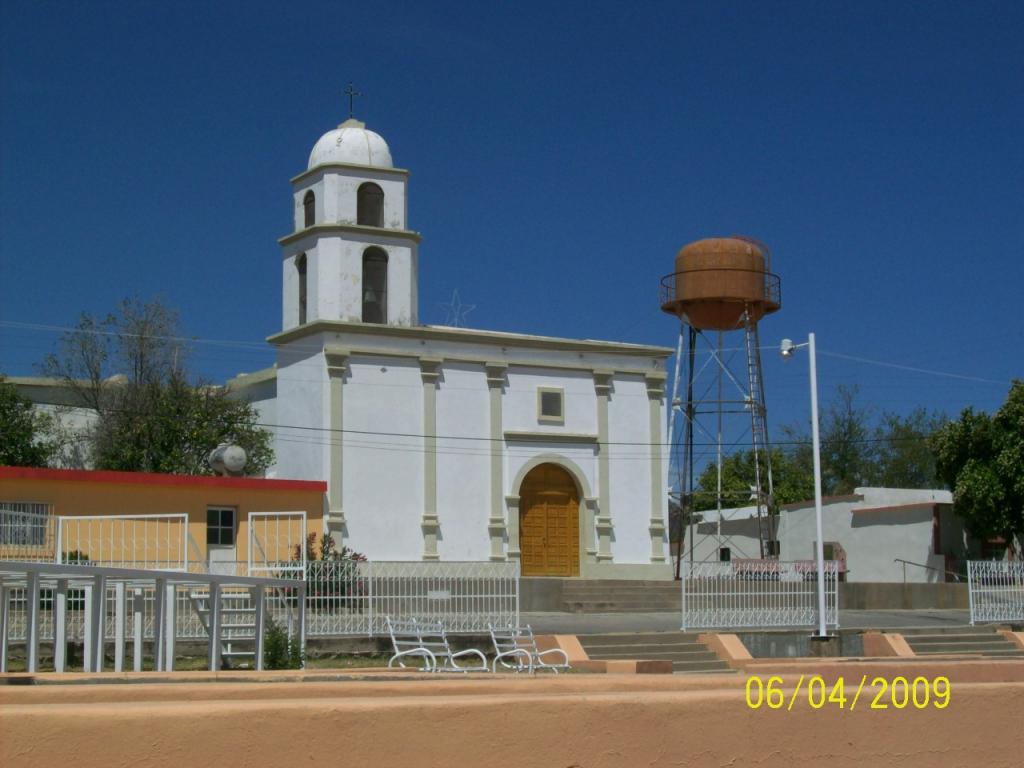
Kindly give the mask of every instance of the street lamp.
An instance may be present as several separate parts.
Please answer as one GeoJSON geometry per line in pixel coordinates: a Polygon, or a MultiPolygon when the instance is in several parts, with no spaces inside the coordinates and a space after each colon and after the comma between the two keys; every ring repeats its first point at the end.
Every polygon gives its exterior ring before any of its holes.
{"type": "Polygon", "coordinates": [[[817,580],[818,590],[818,637],[827,638],[823,533],[820,447],[815,337],[814,333],[809,333],[807,343],[795,344],[789,339],[783,339],[780,346],[780,353],[785,360],[791,358],[795,350],[804,347],[808,347],[809,359],[812,428],[814,480],[815,488],[816,546],[817,580]]]}

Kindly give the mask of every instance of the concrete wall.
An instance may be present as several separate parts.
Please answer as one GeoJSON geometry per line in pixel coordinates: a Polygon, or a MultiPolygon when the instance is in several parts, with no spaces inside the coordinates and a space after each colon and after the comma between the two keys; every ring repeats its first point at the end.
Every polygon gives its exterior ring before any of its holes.
{"type": "Polygon", "coordinates": [[[966,583],[848,583],[840,584],[840,609],[893,610],[958,609],[969,609],[968,587],[966,583]]]}
{"type": "Polygon", "coordinates": [[[343,441],[343,507],[348,527],[348,539],[353,547],[373,559],[388,560],[420,560],[424,552],[424,541],[420,526],[424,508],[424,451],[422,438],[402,436],[423,434],[423,386],[418,362],[405,358],[376,357],[372,358],[352,357],[344,387],[344,426],[353,432],[338,437],[343,441]]]}
{"type": "MultiPolygon", "coordinates": [[[[939,490],[859,488],[852,495],[824,500],[822,517],[824,542],[839,542],[846,554],[847,582],[940,583],[945,581],[945,552],[960,560],[969,549],[962,521],[953,514],[950,492],[939,490]],[[934,552],[936,519],[938,519],[940,552],[934,552]],[[904,566],[898,559],[920,564],[904,566]]],[[[781,509],[778,535],[782,560],[809,560],[815,557],[816,528],[814,502],[808,501],[781,509]]],[[[756,509],[747,508],[723,510],[721,545],[730,547],[733,557],[759,557],[756,509]]],[[[698,534],[695,538],[695,561],[718,560],[719,539],[715,534],[718,525],[713,519],[716,513],[709,512],[709,521],[698,525],[698,534]]]]}

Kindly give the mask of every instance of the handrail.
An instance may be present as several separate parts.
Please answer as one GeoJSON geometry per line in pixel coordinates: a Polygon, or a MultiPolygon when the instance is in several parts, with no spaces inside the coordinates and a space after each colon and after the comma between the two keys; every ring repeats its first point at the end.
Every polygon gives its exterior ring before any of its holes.
{"type": "Polygon", "coordinates": [[[953,576],[958,582],[963,580],[962,579],[961,575],[947,569],[942,569],[931,566],[910,561],[899,558],[894,558],[894,562],[898,562],[903,564],[903,582],[906,583],[906,565],[911,565],[947,574],[953,576]]]}

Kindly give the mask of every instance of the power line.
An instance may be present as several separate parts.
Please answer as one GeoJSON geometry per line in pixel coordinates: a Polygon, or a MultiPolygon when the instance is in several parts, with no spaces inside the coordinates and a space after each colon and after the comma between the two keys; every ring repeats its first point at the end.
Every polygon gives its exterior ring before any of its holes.
{"type": "Polygon", "coordinates": [[[922,368],[892,363],[818,349],[818,353],[827,356],[857,362],[885,367],[917,373],[982,383],[996,384],[1006,386],[1013,383],[1009,380],[999,380],[922,368]]]}

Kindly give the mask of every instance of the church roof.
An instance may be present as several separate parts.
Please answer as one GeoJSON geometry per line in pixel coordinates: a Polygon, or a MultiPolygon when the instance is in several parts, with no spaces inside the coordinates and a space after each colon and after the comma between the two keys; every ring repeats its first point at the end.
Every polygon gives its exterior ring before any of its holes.
{"type": "Polygon", "coordinates": [[[384,139],[378,134],[366,128],[363,122],[350,118],[321,137],[316,143],[310,155],[308,168],[326,164],[353,164],[391,169],[393,165],[390,149],[384,139]]]}
{"type": "Polygon", "coordinates": [[[420,326],[401,326],[322,320],[318,320],[268,337],[267,341],[275,345],[286,343],[305,336],[321,332],[366,334],[430,340],[460,342],[500,346],[531,347],[541,349],[556,349],[561,351],[598,352],[636,356],[667,358],[676,351],[668,347],[631,343],[585,339],[574,339],[518,333],[430,325],[420,326]]]}

